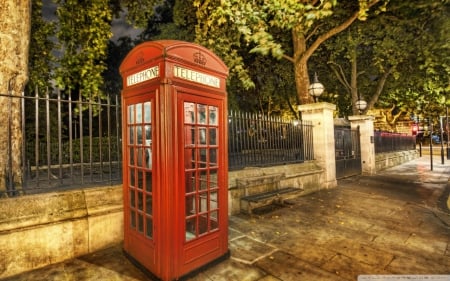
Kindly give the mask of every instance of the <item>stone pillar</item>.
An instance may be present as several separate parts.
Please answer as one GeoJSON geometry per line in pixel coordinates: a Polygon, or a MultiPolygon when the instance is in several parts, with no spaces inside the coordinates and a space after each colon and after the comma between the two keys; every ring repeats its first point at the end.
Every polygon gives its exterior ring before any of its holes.
{"type": "Polygon", "coordinates": [[[376,160],[375,156],[374,133],[374,117],[365,115],[357,115],[353,116],[349,116],[348,118],[351,124],[351,128],[354,129],[359,126],[360,136],[361,155],[362,175],[372,175],[376,173],[376,160]]]}
{"type": "Polygon", "coordinates": [[[306,121],[311,121],[313,126],[313,134],[314,156],[319,165],[325,169],[325,179],[322,188],[331,188],[337,186],[336,175],[335,153],[334,124],[333,114],[336,108],[336,105],[324,102],[316,103],[300,105],[298,108],[301,113],[302,119],[306,121]]]}

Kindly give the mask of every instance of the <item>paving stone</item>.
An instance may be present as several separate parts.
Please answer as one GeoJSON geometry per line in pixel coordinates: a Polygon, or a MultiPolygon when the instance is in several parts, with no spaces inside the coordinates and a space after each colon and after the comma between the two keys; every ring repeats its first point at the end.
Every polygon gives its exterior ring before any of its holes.
{"type": "Polygon", "coordinates": [[[450,268],[448,262],[437,262],[431,257],[427,259],[410,255],[406,257],[404,256],[396,257],[389,265],[386,269],[390,272],[396,274],[404,274],[408,273],[419,274],[450,274],[450,268]]]}
{"type": "Polygon", "coordinates": [[[325,281],[329,281],[352,280],[342,278],[334,273],[329,272],[304,261],[296,257],[282,251],[277,251],[270,256],[256,262],[256,266],[263,268],[270,274],[281,280],[289,281],[292,280],[304,280],[325,281]]]}
{"type": "Polygon", "coordinates": [[[274,247],[247,237],[242,237],[234,240],[230,241],[229,246],[231,252],[231,256],[236,259],[245,263],[251,264],[260,258],[268,255],[276,250],[274,247]]]}
{"type": "Polygon", "coordinates": [[[334,272],[337,275],[346,280],[357,280],[358,275],[367,274],[385,274],[386,272],[382,267],[374,265],[370,265],[363,262],[358,261],[358,260],[341,254],[337,254],[329,261],[322,266],[322,268],[330,272],[334,272]]]}
{"type": "Polygon", "coordinates": [[[233,259],[229,259],[213,267],[212,267],[201,273],[201,276],[196,276],[188,280],[191,281],[253,281],[260,280],[266,277],[267,274],[262,270],[256,267],[236,261],[233,259]]]}
{"type": "Polygon", "coordinates": [[[363,263],[372,266],[376,267],[383,268],[389,264],[394,257],[394,255],[390,253],[383,250],[377,249],[368,244],[362,243],[349,239],[334,239],[336,240],[331,240],[324,246],[331,250],[332,249],[339,255],[346,256],[359,263],[363,263]]]}

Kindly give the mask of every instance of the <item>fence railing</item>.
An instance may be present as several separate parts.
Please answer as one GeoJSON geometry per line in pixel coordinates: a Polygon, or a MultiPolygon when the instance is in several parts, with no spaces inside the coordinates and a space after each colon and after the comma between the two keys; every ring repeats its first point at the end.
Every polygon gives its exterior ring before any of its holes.
{"type": "Polygon", "coordinates": [[[290,120],[286,120],[281,118],[233,111],[229,113],[228,128],[228,139],[229,169],[234,170],[249,166],[264,166],[277,165],[289,163],[300,163],[306,160],[310,160],[314,159],[313,150],[312,124],[306,121],[290,120]]]}
{"type": "Polygon", "coordinates": [[[398,133],[394,133],[379,131],[375,131],[374,133],[375,153],[382,153],[399,151],[412,150],[416,149],[416,140],[415,136],[404,134],[398,133]]]}
{"type": "MultiPolygon", "coordinates": [[[[21,118],[22,124],[20,131],[23,142],[20,150],[22,166],[17,168],[21,170],[22,180],[20,184],[10,184],[6,186],[0,186],[0,198],[4,193],[9,197],[23,193],[28,194],[97,185],[109,185],[122,182],[121,112],[118,97],[95,101],[89,101],[83,98],[80,93],[57,91],[35,92],[33,96],[17,96],[0,94],[0,98],[14,99],[20,106],[21,116],[10,116],[10,118],[21,118]]],[[[234,170],[249,166],[264,166],[303,162],[314,158],[313,151],[312,124],[306,121],[290,120],[240,112],[230,112],[228,123],[228,135],[229,169],[234,170]]],[[[13,183],[15,177],[9,173],[10,178],[3,182],[13,183]]],[[[6,170],[17,169],[11,165],[6,170]]]]}
{"type": "MultiPolygon", "coordinates": [[[[3,189],[9,197],[23,193],[27,194],[93,185],[109,185],[121,182],[122,176],[120,126],[120,106],[118,96],[96,101],[88,101],[82,97],[80,93],[56,91],[40,93],[36,90],[33,96],[23,96],[0,95],[12,99],[20,99],[22,124],[21,133],[23,141],[22,146],[22,187],[10,186],[3,189]]],[[[9,171],[16,167],[8,167],[9,171]]],[[[17,115],[11,118],[19,118],[17,115]]]]}

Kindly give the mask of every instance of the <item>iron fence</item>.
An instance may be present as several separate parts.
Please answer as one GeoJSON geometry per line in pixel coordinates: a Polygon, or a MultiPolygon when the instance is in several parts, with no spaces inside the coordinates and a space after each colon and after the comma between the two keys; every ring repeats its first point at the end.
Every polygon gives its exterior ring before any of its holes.
{"type": "Polygon", "coordinates": [[[381,131],[375,131],[374,133],[375,153],[382,153],[399,151],[412,150],[416,149],[416,137],[410,135],[398,133],[385,132],[381,131]]]}
{"type": "Polygon", "coordinates": [[[264,166],[277,165],[291,163],[300,163],[306,160],[310,160],[314,159],[313,150],[312,124],[306,121],[290,120],[262,115],[234,111],[229,113],[228,128],[228,147],[229,169],[234,170],[249,166],[264,166]]]}
{"type": "MultiPolygon", "coordinates": [[[[21,151],[21,170],[22,180],[20,184],[5,186],[0,186],[0,197],[5,194],[9,197],[19,195],[93,186],[118,184],[122,182],[121,131],[121,112],[118,96],[95,101],[83,98],[79,93],[57,90],[40,93],[36,90],[31,97],[27,95],[17,96],[0,94],[2,98],[14,99],[20,103],[21,117],[13,116],[9,118],[21,118],[21,134],[23,139],[21,151]]],[[[229,116],[228,137],[229,169],[234,170],[249,166],[264,166],[303,162],[314,158],[313,151],[312,124],[306,121],[291,120],[239,112],[231,112],[229,116]]],[[[4,182],[11,183],[15,181],[9,172],[10,179],[4,182]]],[[[9,171],[14,168],[10,162],[9,171]]]]}
{"type": "Polygon", "coordinates": [[[9,197],[23,193],[27,194],[93,185],[108,185],[120,183],[122,178],[121,166],[120,111],[119,97],[108,97],[104,99],[95,101],[83,98],[80,92],[65,92],[58,90],[41,93],[36,90],[33,96],[23,96],[0,95],[12,99],[20,99],[21,104],[22,136],[22,186],[7,187],[3,190],[9,197]]]}

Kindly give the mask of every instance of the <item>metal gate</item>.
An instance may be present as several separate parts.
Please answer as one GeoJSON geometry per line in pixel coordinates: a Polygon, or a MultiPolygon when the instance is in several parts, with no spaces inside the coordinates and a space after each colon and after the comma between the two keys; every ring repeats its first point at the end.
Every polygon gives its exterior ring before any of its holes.
{"type": "Polygon", "coordinates": [[[361,153],[359,133],[359,126],[355,129],[345,126],[335,126],[334,130],[335,142],[336,168],[336,177],[337,179],[355,175],[360,175],[362,170],[361,161],[361,153]]]}

